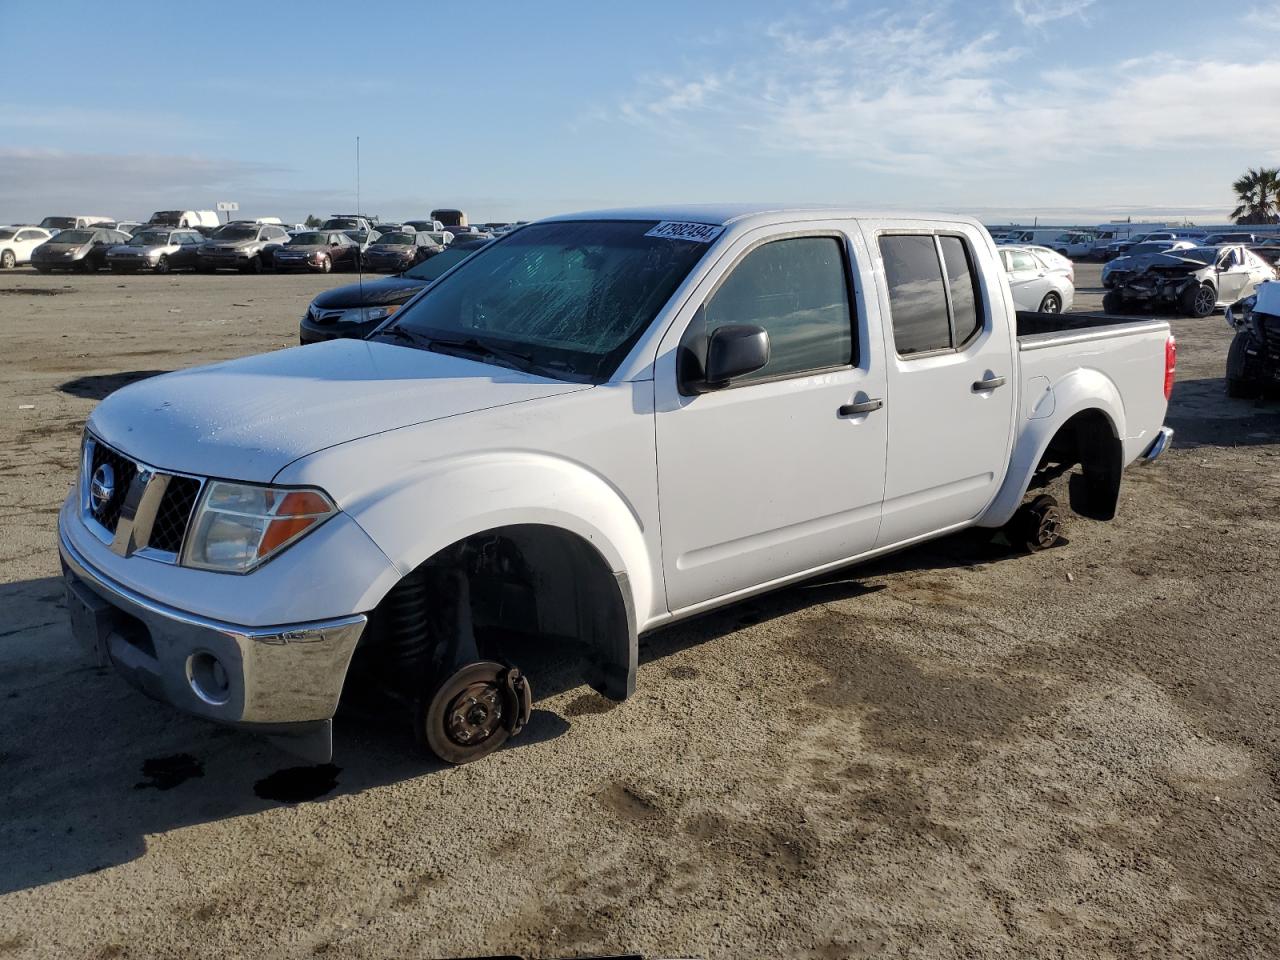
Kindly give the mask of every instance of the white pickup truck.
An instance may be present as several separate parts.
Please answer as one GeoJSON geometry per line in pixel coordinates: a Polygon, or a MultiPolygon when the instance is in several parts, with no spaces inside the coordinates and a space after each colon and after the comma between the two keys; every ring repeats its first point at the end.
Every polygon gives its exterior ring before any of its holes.
{"type": "Polygon", "coordinates": [[[464,260],[365,339],[331,341],[159,376],[117,391],[95,408],[84,433],[81,472],[59,515],[60,544],[74,632],[142,689],[188,712],[284,738],[297,753],[323,761],[332,753],[331,721],[351,673],[407,707],[423,745],[450,763],[480,758],[522,729],[531,701],[530,682],[515,665],[523,636],[581,651],[592,686],[620,701],[636,686],[638,634],[783,584],[971,526],[1002,528],[1031,549],[1055,543],[1061,516],[1053,499],[1035,495],[1045,478],[1072,468],[1070,507],[1096,519],[1114,515],[1124,466],[1160,455],[1172,437],[1164,422],[1175,351],[1167,323],[1016,314],[995,246],[979,222],[961,217],[863,214],[848,210],[700,206],[566,215],[523,227],[464,260]]]}

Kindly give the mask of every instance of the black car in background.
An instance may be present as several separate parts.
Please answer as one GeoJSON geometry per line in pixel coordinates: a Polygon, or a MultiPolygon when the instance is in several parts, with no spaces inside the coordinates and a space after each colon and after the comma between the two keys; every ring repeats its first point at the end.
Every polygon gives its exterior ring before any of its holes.
{"type": "Polygon", "coordinates": [[[488,241],[476,243],[457,243],[411,268],[394,276],[336,288],[321,293],[312,301],[300,323],[299,338],[302,345],[340,338],[364,338],[417,293],[425,288],[458,263],[486,245],[488,241]]]}
{"type": "Polygon", "coordinates": [[[363,262],[366,269],[377,272],[392,273],[402,272],[442,251],[442,246],[437,243],[425,232],[403,231],[381,232],[377,239],[365,249],[363,262]]]}
{"type": "Polygon", "coordinates": [[[54,270],[77,270],[85,272],[93,272],[106,267],[106,258],[108,250],[115,246],[127,243],[131,240],[128,234],[118,230],[95,228],[63,230],[34,249],[31,256],[31,264],[39,273],[48,273],[54,270]]]}
{"type": "Polygon", "coordinates": [[[272,254],[273,266],[279,271],[305,270],[326,273],[336,269],[356,269],[360,248],[345,232],[337,230],[317,230],[296,234],[284,244],[275,248],[272,254]]]}

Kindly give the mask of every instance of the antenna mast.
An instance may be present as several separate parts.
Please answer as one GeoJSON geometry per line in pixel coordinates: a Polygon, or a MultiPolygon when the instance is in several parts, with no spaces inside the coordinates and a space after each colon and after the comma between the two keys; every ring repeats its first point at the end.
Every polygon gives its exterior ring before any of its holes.
{"type": "MultiPolygon", "coordinates": [[[[361,202],[360,173],[360,137],[356,135],[356,186],[357,202],[356,206],[358,218],[362,217],[361,202]]],[[[359,243],[356,258],[358,274],[358,282],[360,301],[363,306],[363,248],[359,243]]],[[[364,239],[368,241],[368,233],[364,239]]]]}

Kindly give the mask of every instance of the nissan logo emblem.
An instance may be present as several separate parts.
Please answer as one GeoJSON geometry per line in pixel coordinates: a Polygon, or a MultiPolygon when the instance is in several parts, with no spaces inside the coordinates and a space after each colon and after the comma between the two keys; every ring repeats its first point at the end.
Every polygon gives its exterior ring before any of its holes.
{"type": "Polygon", "coordinates": [[[97,467],[92,477],[90,487],[90,494],[94,513],[101,513],[111,501],[116,492],[114,472],[109,464],[103,463],[97,467]]]}

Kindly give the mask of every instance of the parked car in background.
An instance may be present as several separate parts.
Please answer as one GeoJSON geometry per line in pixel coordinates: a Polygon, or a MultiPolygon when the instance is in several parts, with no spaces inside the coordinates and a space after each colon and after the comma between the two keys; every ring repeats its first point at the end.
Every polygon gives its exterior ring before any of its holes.
{"type": "Polygon", "coordinates": [[[1280,281],[1261,282],[1252,294],[1235,302],[1226,309],[1225,319],[1235,333],[1227,355],[1225,378],[1226,394],[1231,397],[1253,399],[1265,392],[1280,389],[1280,281]]]}
{"type": "Polygon", "coordinates": [[[462,224],[464,225],[446,225],[444,230],[452,234],[456,237],[468,235],[478,235],[483,232],[478,226],[462,224]]]}
{"type": "Polygon", "coordinates": [[[106,255],[110,248],[130,240],[129,235],[119,231],[100,228],[63,230],[34,249],[30,261],[37,271],[44,273],[60,269],[93,272],[106,266],[106,255]]]}
{"type": "Polygon", "coordinates": [[[313,299],[300,323],[299,343],[306,344],[341,338],[362,338],[374,330],[413,296],[479,249],[487,245],[488,241],[452,246],[398,275],[335,288],[321,293],[313,299]]]}
{"type": "Polygon", "coordinates": [[[275,268],[282,272],[300,270],[327,273],[335,269],[356,269],[360,246],[341,230],[320,230],[305,232],[292,237],[287,242],[275,249],[273,258],[275,268]]]}
{"type": "Polygon", "coordinates": [[[1280,266],[1280,243],[1273,244],[1261,244],[1249,245],[1248,249],[1265,262],[1274,267],[1280,266]]]}
{"type": "Polygon", "coordinates": [[[1044,263],[1052,269],[1064,271],[1074,285],[1074,262],[1067,256],[1047,247],[1034,244],[1028,244],[1023,247],[1035,255],[1044,263]]]}
{"type": "Polygon", "coordinates": [[[206,238],[194,229],[177,229],[148,227],[139,229],[125,243],[109,248],[106,257],[106,262],[113,272],[134,272],[145,270],[163,274],[175,269],[195,269],[197,265],[197,251],[206,238]]]}
{"type": "Polygon", "coordinates": [[[453,234],[445,230],[421,231],[431,238],[435,243],[443,248],[452,244],[455,238],[453,234]]]}
{"type": "Polygon", "coordinates": [[[122,232],[132,235],[139,227],[144,226],[138,221],[117,221],[114,228],[122,232]]]}
{"type": "Polygon", "coordinates": [[[63,230],[78,229],[85,229],[113,222],[112,218],[104,216],[75,215],[73,216],[49,216],[42,219],[39,226],[53,233],[63,230]]]}
{"type": "Polygon", "coordinates": [[[1109,313],[1120,313],[1137,309],[1173,310],[1195,318],[1207,317],[1219,306],[1225,307],[1251,294],[1259,283],[1276,278],[1276,271],[1245,246],[1244,245],[1203,246],[1160,253],[1151,253],[1130,257],[1123,269],[1113,270],[1110,276],[1111,288],[1103,298],[1103,309],[1109,313]]]}
{"type": "Polygon", "coordinates": [[[290,238],[284,226],[246,222],[228,224],[219,230],[199,247],[197,269],[206,272],[222,269],[236,269],[242,272],[260,273],[266,267],[262,255],[263,248],[273,244],[283,244],[290,238]]]}
{"type": "Polygon", "coordinates": [[[357,215],[333,215],[320,226],[320,230],[362,231],[366,234],[375,229],[372,223],[368,218],[357,215]]]}
{"type": "Polygon", "coordinates": [[[180,229],[195,228],[210,228],[215,229],[222,225],[217,213],[211,210],[162,210],[154,212],[146,225],[153,226],[162,226],[180,229]]]}
{"type": "Polygon", "coordinates": [[[431,239],[427,232],[393,232],[380,233],[378,238],[363,251],[364,267],[374,271],[392,273],[399,273],[440,252],[444,248],[431,239]]]}
{"type": "Polygon", "coordinates": [[[1065,233],[1061,227],[1016,229],[1005,232],[1002,239],[997,243],[1020,245],[1036,245],[1049,247],[1055,250],[1061,250],[1061,256],[1082,255],[1092,250],[1092,237],[1082,233],[1065,233]],[[1075,239],[1068,242],[1068,236],[1075,239]],[[1075,252],[1068,252],[1069,246],[1075,252]]]}
{"type": "Polygon", "coordinates": [[[457,209],[441,208],[432,211],[430,215],[433,220],[437,221],[445,228],[452,226],[464,226],[468,224],[468,219],[466,213],[457,209]]]}
{"type": "Polygon", "coordinates": [[[1066,270],[1045,261],[1024,247],[1003,246],[998,248],[1000,259],[1017,309],[1045,313],[1062,313],[1070,310],[1074,302],[1074,286],[1066,270]]]}
{"type": "Polygon", "coordinates": [[[1060,255],[1074,260],[1092,255],[1096,241],[1094,235],[1087,233],[1072,231],[1060,232],[1046,244],[1060,255]]]}
{"type": "Polygon", "coordinates": [[[1104,264],[1101,273],[1101,282],[1105,288],[1110,289],[1113,284],[1112,278],[1117,270],[1124,271],[1128,269],[1132,257],[1156,253],[1165,253],[1196,248],[1197,244],[1188,240],[1149,240],[1136,244],[1125,254],[1108,261],[1104,264]]]}
{"type": "Polygon", "coordinates": [[[1203,239],[1203,246],[1212,246],[1224,244],[1252,244],[1257,242],[1258,238],[1255,234],[1247,232],[1222,232],[1206,235],[1203,239]]]}
{"type": "Polygon", "coordinates": [[[34,250],[53,236],[49,230],[40,227],[28,225],[0,226],[0,269],[11,269],[20,264],[29,263],[34,250]]]}
{"type": "Polygon", "coordinates": [[[405,226],[421,232],[438,232],[443,231],[445,225],[438,220],[432,219],[426,220],[411,220],[405,221],[405,226]]]}

